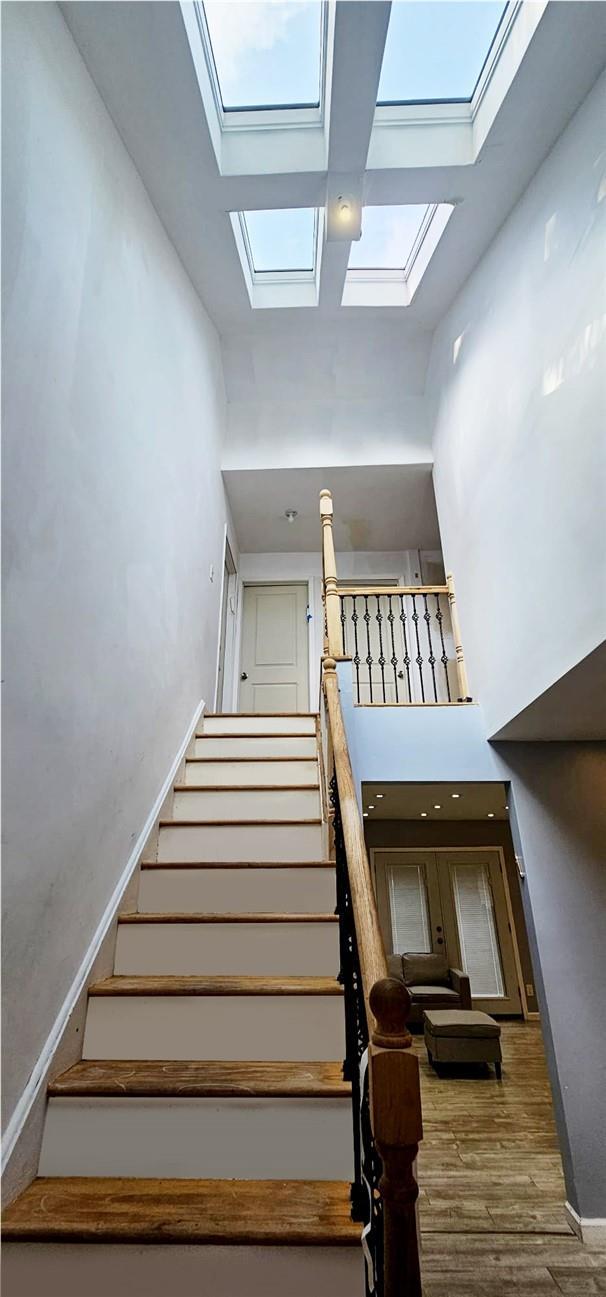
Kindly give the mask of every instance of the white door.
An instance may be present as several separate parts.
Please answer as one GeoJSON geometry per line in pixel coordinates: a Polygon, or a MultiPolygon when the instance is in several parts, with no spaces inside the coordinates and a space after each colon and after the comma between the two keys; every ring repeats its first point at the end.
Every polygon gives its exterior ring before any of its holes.
{"type": "Polygon", "coordinates": [[[239,711],[262,713],[287,713],[309,711],[308,673],[308,635],[307,608],[308,588],[306,584],[283,585],[247,585],[244,591],[239,711]]]}
{"type": "Polygon", "coordinates": [[[493,850],[423,851],[404,849],[374,852],[378,908],[385,941],[390,953],[446,953],[449,965],[464,970],[470,977],[473,1007],[492,1014],[518,1014],[522,1011],[499,852],[493,850]]]}

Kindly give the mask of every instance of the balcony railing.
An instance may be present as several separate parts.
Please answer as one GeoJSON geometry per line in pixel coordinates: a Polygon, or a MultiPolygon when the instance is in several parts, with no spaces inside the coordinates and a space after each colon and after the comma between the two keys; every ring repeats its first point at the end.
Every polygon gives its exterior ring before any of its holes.
{"type": "Polygon", "coordinates": [[[348,587],[338,586],[332,526],[333,507],[330,492],[322,490],[320,501],[323,535],[323,586],[325,617],[325,653],[334,658],[349,658],[352,662],[355,702],[362,705],[381,705],[444,704],[471,701],[459,629],[453,578],[448,575],[446,585],[376,587],[370,586],[348,587]]]}

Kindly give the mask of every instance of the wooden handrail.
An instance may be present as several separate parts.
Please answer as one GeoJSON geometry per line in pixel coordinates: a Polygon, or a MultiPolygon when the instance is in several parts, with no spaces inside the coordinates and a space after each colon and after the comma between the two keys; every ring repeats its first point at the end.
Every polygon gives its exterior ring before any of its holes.
{"type": "Polygon", "coordinates": [[[450,589],[448,585],[389,586],[370,586],[348,587],[341,585],[337,581],[337,589],[340,597],[351,595],[407,595],[440,594],[449,595],[450,589]]]}

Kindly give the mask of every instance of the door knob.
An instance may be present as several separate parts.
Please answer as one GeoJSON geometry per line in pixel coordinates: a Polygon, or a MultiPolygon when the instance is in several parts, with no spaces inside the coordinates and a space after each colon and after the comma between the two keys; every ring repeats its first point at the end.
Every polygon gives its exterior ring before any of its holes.
{"type": "Polygon", "coordinates": [[[248,676],[246,672],[244,670],[241,674],[241,680],[244,681],[248,679],[248,676]]]}

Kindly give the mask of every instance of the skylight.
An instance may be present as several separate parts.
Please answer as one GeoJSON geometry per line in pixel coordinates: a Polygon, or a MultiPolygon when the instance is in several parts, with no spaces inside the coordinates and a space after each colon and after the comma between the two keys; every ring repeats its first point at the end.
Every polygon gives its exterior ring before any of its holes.
{"type": "Polygon", "coordinates": [[[413,0],[393,0],[378,92],[378,104],[455,100],[471,101],[483,67],[507,6],[503,3],[493,3],[482,0],[434,0],[430,3],[420,3],[413,0]]]}
{"type": "Polygon", "coordinates": [[[351,244],[349,269],[364,270],[405,270],[409,263],[422,228],[430,210],[427,204],[393,206],[369,206],[364,208],[362,216],[362,234],[360,240],[351,244]]]}
{"type": "Polygon", "coordinates": [[[249,211],[240,214],[249,253],[251,268],[255,273],[304,272],[313,272],[315,263],[316,210],[312,208],[249,211]]]}
{"type": "Polygon", "coordinates": [[[322,4],[319,0],[209,0],[203,5],[223,109],[227,111],[270,108],[317,107],[320,103],[322,31],[322,4]]]}

